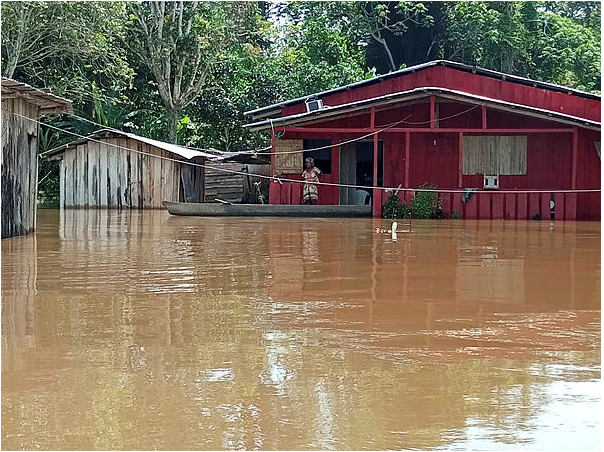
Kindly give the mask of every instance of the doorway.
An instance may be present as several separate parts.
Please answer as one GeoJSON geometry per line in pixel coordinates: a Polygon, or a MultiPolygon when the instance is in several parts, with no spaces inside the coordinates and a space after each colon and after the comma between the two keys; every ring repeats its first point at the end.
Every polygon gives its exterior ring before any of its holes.
{"type": "MultiPolygon", "coordinates": [[[[340,151],[340,183],[344,184],[368,186],[373,186],[373,141],[360,141],[341,146],[340,151]]],[[[372,189],[361,189],[344,187],[340,187],[340,205],[371,204],[372,189]]],[[[383,141],[378,141],[378,177],[377,186],[383,186],[383,141]]]]}

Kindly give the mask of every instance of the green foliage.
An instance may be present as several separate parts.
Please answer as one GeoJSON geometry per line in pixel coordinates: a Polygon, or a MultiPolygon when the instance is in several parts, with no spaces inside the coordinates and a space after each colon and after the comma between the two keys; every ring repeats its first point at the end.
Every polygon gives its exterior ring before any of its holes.
{"type": "Polygon", "coordinates": [[[390,219],[407,218],[411,218],[411,210],[409,206],[405,203],[401,203],[400,198],[395,194],[391,194],[386,203],[382,207],[382,218],[390,219]]]}
{"type": "Polygon", "coordinates": [[[453,209],[450,216],[450,219],[461,219],[461,214],[458,210],[454,209],[453,209]]]}
{"type": "Polygon", "coordinates": [[[125,59],[125,51],[122,45],[124,17],[123,2],[55,2],[29,1],[25,2],[1,2],[2,34],[2,74],[38,86],[51,86],[54,91],[79,101],[90,95],[90,80],[95,80],[104,89],[123,88],[128,86],[133,72],[125,59]]]}
{"type": "MultiPolygon", "coordinates": [[[[440,204],[440,200],[436,192],[419,191],[411,201],[411,211],[414,217],[420,219],[430,219],[439,217],[440,204]]],[[[423,184],[417,189],[436,190],[438,187],[428,184],[423,184]]]]}
{"type": "MultiPolygon", "coordinates": [[[[268,143],[269,135],[244,129],[243,111],[338,86],[404,67],[438,58],[444,58],[591,91],[600,91],[600,27],[601,7],[599,2],[488,2],[484,1],[434,2],[220,2],[99,2],[2,2],[2,73],[40,87],[49,87],[58,94],[73,99],[76,114],[101,125],[72,117],[44,118],[51,123],[83,136],[103,126],[128,129],[136,133],[162,140],[175,140],[189,146],[233,151],[263,147],[268,143]]],[[[44,150],[71,140],[75,137],[47,129],[41,138],[44,150]]],[[[414,202],[419,213],[421,199],[414,202]]]]}
{"type": "Polygon", "coordinates": [[[38,206],[41,208],[51,208],[55,209],[59,207],[60,188],[59,183],[59,173],[60,167],[58,161],[52,161],[41,159],[38,171],[39,175],[38,198],[38,206]]]}

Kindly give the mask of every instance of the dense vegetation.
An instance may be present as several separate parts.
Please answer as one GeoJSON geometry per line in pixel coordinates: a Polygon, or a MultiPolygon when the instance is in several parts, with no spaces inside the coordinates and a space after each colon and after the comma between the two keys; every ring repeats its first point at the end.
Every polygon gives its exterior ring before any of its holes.
{"type": "MultiPolygon", "coordinates": [[[[99,128],[85,119],[111,127],[124,128],[143,135],[198,147],[237,150],[264,146],[268,137],[242,129],[243,111],[282,100],[322,90],[439,57],[592,91],[600,91],[600,25],[601,11],[600,2],[299,2],[277,3],[254,2],[2,2],[2,74],[41,87],[51,87],[54,92],[74,100],[76,117],[50,118],[57,125],[83,135],[99,128]]],[[[43,130],[42,149],[74,138],[51,130],[43,130]]]]}

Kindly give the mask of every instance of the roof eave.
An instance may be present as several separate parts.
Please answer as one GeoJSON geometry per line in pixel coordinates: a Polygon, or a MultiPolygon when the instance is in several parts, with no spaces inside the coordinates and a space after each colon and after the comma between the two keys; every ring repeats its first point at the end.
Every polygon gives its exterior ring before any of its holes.
{"type": "Polygon", "coordinates": [[[19,98],[36,105],[39,109],[40,114],[60,114],[65,113],[69,114],[73,113],[72,101],[68,99],[52,94],[48,88],[36,88],[23,82],[20,82],[3,76],[1,80],[2,96],[3,99],[12,98],[19,98]]]}
{"type": "Polygon", "coordinates": [[[477,74],[530,86],[538,87],[581,97],[596,99],[602,99],[599,95],[580,90],[551,83],[538,81],[523,77],[469,65],[462,63],[446,60],[434,60],[374,77],[320,92],[315,93],[258,108],[244,112],[244,116],[249,116],[253,119],[261,117],[266,117],[278,109],[279,110],[286,106],[293,105],[314,97],[320,98],[327,95],[382,81],[394,77],[439,65],[477,74]]]}
{"type": "Polygon", "coordinates": [[[275,126],[296,123],[304,124],[319,118],[327,118],[354,111],[361,111],[372,106],[409,101],[435,94],[454,100],[463,100],[501,110],[505,110],[553,121],[575,125],[594,130],[600,130],[602,126],[599,122],[529,106],[501,101],[494,99],[439,87],[425,87],[402,92],[394,93],[314,111],[273,119],[261,121],[243,126],[252,130],[264,130],[275,126]]]}

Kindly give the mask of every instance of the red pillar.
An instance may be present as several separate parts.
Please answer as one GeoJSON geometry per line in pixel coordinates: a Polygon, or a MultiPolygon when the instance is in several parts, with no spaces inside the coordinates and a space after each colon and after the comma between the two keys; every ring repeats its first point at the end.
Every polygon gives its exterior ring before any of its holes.
{"type": "Polygon", "coordinates": [[[410,132],[406,131],[408,132],[405,132],[405,165],[404,182],[404,186],[405,188],[409,188],[409,174],[410,160],[409,162],[410,156],[410,132]]]}
{"type": "MultiPolygon", "coordinates": [[[[377,189],[378,171],[378,134],[374,134],[373,137],[373,182],[372,198],[373,212],[373,217],[379,218],[381,215],[381,193],[377,189]]],[[[371,107],[370,112],[370,128],[374,130],[375,124],[375,107],[371,107]]]]}
{"type": "Polygon", "coordinates": [[[435,96],[431,94],[430,99],[430,128],[435,128],[436,106],[435,108],[435,96]]]}
{"type": "Polygon", "coordinates": [[[459,132],[459,140],[458,148],[459,146],[458,168],[458,188],[462,188],[463,182],[463,132],[459,132]]]}
{"type": "Polygon", "coordinates": [[[578,142],[578,129],[574,127],[572,134],[573,134],[572,155],[571,179],[571,189],[576,189],[576,178],[577,164],[578,142]]]}
{"type": "MultiPolygon", "coordinates": [[[[276,140],[274,128],[271,131],[271,139],[270,172],[270,176],[273,177],[275,176],[275,158],[276,140]]],[[[279,204],[279,191],[273,185],[276,183],[271,179],[269,179],[269,204],[279,204]]]]}
{"type": "Polygon", "coordinates": [[[381,203],[382,205],[381,191],[376,188],[378,184],[378,134],[375,134],[373,140],[373,188],[373,193],[372,197],[373,201],[373,216],[377,218],[381,217],[381,203]]]}
{"type": "Polygon", "coordinates": [[[481,106],[482,121],[481,123],[482,129],[487,129],[487,111],[485,106],[481,106]]]}

